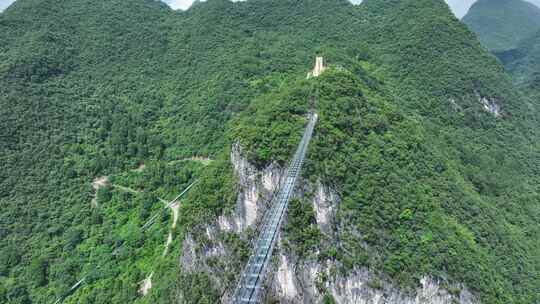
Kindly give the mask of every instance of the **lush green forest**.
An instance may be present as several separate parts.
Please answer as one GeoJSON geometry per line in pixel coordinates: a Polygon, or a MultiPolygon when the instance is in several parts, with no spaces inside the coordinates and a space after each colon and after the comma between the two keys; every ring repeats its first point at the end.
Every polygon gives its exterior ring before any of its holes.
{"type": "MultiPolygon", "coordinates": [[[[540,271],[540,217],[537,106],[518,92],[498,61],[482,47],[473,34],[453,16],[443,0],[367,0],[357,7],[344,0],[254,0],[234,3],[224,0],[202,1],[184,13],[170,10],[166,5],[150,0],[71,1],[18,0],[0,16],[0,205],[0,303],[49,303],[64,295],[66,303],[169,303],[182,300],[188,303],[215,303],[220,295],[209,273],[189,273],[180,268],[181,242],[188,233],[204,239],[201,226],[232,210],[238,191],[229,157],[231,144],[240,141],[252,163],[262,167],[272,161],[285,164],[300,137],[307,110],[314,107],[320,116],[303,175],[307,181],[319,179],[339,192],[342,199],[337,219],[361,235],[340,235],[346,250],[325,246],[318,256],[300,255],[305,259],[335,258],[345,273],[355,266],[365,266],[405,288],[413,288],[426,273],[449,282],[462,282],[485,303],[537,303],[540,271]],[[323,55],[332,68],[318,79],[304,80],[315,55],[323,55]],[[172,227],[172,213],[162,207],[195,180],[199,181],[182,197],[177,226],[172,227]],[[499,118],[483,110],[480,98],[496,100],[502,108],[499,118]],[[138,291],[141,281],[152,273],[152,288],[144,298],[138,291]],[[157,222],[144,232],[140,227],[156,213],[157,222]],[[104,175],[108,180],[96,191],[91,184],[104,175]],[[85,283],[71,294],[69,288],[85,275],[85,283]],[[172,232],[172,242],[165,252],[167,233],[172,232]]],[[[303,254],[327,241],[314,226],[313,211],[305,200],[293,200],[284,230],[286,249],[303,254]]],[[[220,236],[237,259],[216,262],[225,282],[234,282],[234,275],[248,256],[247,237],[228,232],[220,236]]]]}
{"type": "Polygon", "coordinates": [[[478,0],[471,8],[467,14],[463,19],[463,22],[468,25],[473,32],[477,33],[480,40],[490,51],[499,52],[515,49],[522,40],[528,38],[540,29],[540,8],[535,5],[523,0],[478,0]]]}

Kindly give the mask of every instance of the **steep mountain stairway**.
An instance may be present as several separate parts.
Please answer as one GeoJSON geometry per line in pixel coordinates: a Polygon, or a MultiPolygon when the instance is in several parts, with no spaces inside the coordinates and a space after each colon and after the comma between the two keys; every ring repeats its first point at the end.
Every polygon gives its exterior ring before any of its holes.
{"type": "Polygon", "coordinates": [[[258,303],[263,294],[263,285],[267,270],[277,238],[283,217],[287,209],[290,198],[292,195],[297,178],[300,172],[311,137],[318,117],[317,114],[312,114],[299,144],[287,171],[286,178],[284,182],[281,186],[278,193],[274,198],[271,208],[266,214],[263,220],[261,231],[255,244],[254,249],[241,275],[232,300],[234,304],[258,303]]]}

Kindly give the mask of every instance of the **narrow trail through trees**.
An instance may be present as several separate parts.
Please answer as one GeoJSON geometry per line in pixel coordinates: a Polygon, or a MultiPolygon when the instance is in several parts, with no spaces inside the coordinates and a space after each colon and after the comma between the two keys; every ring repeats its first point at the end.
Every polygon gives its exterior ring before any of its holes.
{"type": "MultiPolygon", "coordinates": [[[[172,229],[176,226],[176,222],[178,218],[179,206],[179,199],[191,189],[197,182],[197,179],[188,186],[177,196],[172,200],[170,202],[160,199],[165,205],[160,211],[155,214],[144,224],[140,227],[140,231],[143,233],[147,231],[155,222],[158,217],[170,207],[173,213],[173,222],[171,225],[172,229]]],[[[59,297],[52,303],[57,304],[61,303],[85,283],[89,274],[87,273],[82,276],[83,277],[68,289],[64,294],[59,297]]],[[[108,177],[102,177],[96,179],[92,185],[99,185],[99,187],[105,186],[108,181],[108,177]]],[[[143,282],[143,289],[147,291],[151,288],[151,278],[153,274],[152,272],[143,282]]],[[[119,249],[120,249],[126,244],[124,242],[113,250],[112,255],[116,255],[119,249]]],[[[135,190],[124,187],[120,187],[122,190],[131,192],[135,190]]],[[[99,265],[94,265],[92,269],[99,272],[99,265]]],[[[171,241],[167,240],[165,244],[170,244],[171,241]]],[[[173,235],[169,233],[171,239],[173,235]]]]}

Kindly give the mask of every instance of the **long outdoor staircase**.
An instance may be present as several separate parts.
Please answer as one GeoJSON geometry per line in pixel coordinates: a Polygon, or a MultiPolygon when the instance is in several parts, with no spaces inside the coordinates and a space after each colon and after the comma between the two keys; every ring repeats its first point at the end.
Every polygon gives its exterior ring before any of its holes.
{"type": "Polygon", "coordinates": [[[287,171],[286,178],[284,182],[281,186],[271,205],[271,209],[266,213],[261,226],[260,232],[253,251],[240,277],[239,281],[232,299],[232,303],[236,304],[255,303],[259,303],[264,293],[264,283],[267,269],[270,261],[284,215],[287,209],[289,201],[294,189],[295,184],[300,172],[311,137],[318,117],[317,114],[311,114],[305,131],[287,171]]]}

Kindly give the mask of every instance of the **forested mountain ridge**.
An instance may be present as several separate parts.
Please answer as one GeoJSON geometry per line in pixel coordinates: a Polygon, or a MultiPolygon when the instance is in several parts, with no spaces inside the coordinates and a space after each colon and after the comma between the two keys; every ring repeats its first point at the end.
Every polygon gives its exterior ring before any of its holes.
{"type": "Polygon", "coordinates": [[[481,42],[499,58],[517,86],[524,91],[524,95],[530,97],[532,103],[536,103],[537,93],[539,91],[537,78],[540,71],[540,62],[538,58],[540,42],[540,9],[522,1],[477,1],[463,20],[478,36],[481,42]]]}
{"type": "Polygon", "coordinates": [[[511,52],[499,54],[507,70],[510,74],[518,87],[525,92],[525,95],[529,97],[532,103],[537,103],[540,96],[540,30],[535,35],[521,42],[517,49],[511,52]]]}
{"type": "MultiPolygon", "coordinates": [[[[233,209],[237,188],[229,157],[231,144],[239,140],[253,164],[263,167],[272,160],[284,164],[296,142],[313,88],[318,88],[317,104],[322,122],[315,132],[315,143],[308,155],[308,176],[339,188],[344,203],[343,224],[360,230],[362,239],[346,244],[356,249],[351,257],[322,252],[315,259],[334,259],[345,273],[355,267],[367,267],[404,288],[413,288],[424,274],[467,285],[484,303],[534,303],[538,281],[538,213],[536,115],[515,90],[494,57],[484,51],[471,32],[453,16],[443,1],[371,0],[354,7],[346,0],[314,1],[252,0],[240,3],[218,0],[199,3],[186,12],[174,12],[156,1],[57,1],[19,0],[0,17],[0,83],[2,141],[1,202],[3,207],[0,282],[0,300],[10,303],[43,303],[60,296],[85,273],[92,273],[84,286],[64,300],[68,303],[158,303],[215,301],[221,291],[213,283],[221,274],[187,272],[178,265],[184,238],[189,234],[204,237],[204,224],[233,209]],[[162,207],[158,198],[170,200],[195,178],[200,180],[182,203],[179,220],[168,255],[161,254],[171,219],[165,214],[147,235],[139,233],[136,228],[162,207]],[[314,84],[301,80],[318,53],[335,67],[314,84]],[[110,185],[98,192],[98,208],[91,208],[93,178],[109,175],[110,185]],[[137,291],[139,282],[153,272],[153,287],[144,298],[137,291]],[[185,158],[204,156],[215,159],[206,167],[185,158]],[[501,107],[497,117],[486,109],[485,103],[501,107]],[[120,243],[126,243],[119,255],[111,255],[120,243]],[[122,191],[114,185],[133,188],[136,193],[122,191]],[[142,172],[132,171],[142,164],[147,165],[142,172]],[[355,169],[347,173],[347,159],[355,169]],[[359,249],[354,243],[367,244],[359,249]]],[[[239,259],[219,262],[234,271],[245,257],[247,235],[226,233],[224,243],[239,259]]],[[[310,233],[309,243],[295,242],[305,232],[288,229],[294,248],[316,248],[325,242],[310,233]]],[[[292,211],[290,221],[303,220],[304,213],[292,211]]]]}
{"type": "Polygon", "coordinates": [[[540,44],[540,29],[536,34],[522,41],[518,47],[518,48],[513,51],[506,54],[500,54],[501,57],[507,69],[513,77],[516,83],[521,86],[535,85],[538,81],[538,76],[540,73],[540,58],[539,54],[540,44]]]}
{"type": "Polygon", "coordinates": [[[462,19],[464,23],[468,25],[470,29],[478,35],[480,40],[490,51],[499,52],[515,49],[521,41],[533,35],[536,31],[540,30],[540,8],[535,5],[523,0],[478,0],[470,9],[466,16],[462,19]]]}

